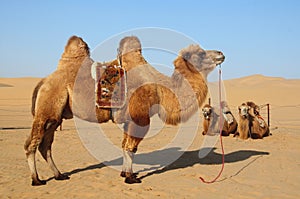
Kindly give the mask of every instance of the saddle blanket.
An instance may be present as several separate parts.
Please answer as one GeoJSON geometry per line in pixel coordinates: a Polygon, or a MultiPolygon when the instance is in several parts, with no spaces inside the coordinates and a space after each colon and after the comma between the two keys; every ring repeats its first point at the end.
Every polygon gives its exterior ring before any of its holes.
{"type": "Polygon", "coordinates": [[[120,108],[124,106],[125,105],[127,89],[126,82],[126,73],[124,69],[120,66],[103,65],[99,63],[96,66],[93,64],[94,69],[96,74],[95,81],[96,86],[95,89],[95,94],[96,106],[100,108],[120,108]]]}

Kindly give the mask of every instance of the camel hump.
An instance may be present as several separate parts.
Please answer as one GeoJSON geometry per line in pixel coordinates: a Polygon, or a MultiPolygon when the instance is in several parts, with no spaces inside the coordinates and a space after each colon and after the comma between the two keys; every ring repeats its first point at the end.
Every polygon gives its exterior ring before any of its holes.
{"type": "Polygon", "coordinates": [[[64,58],[72,58],[84,56],[88,56],[90,55],[89,48],[87,44],[81,37],[75,36],[71,36],[68,41],[65,47],[64,52],[62,56],[64,58]]]}
{"type": "Polygon", "coordinates": [[[142,47],[141,49],[141,43],[139,39],[137,38],[139,37],[133,36],[127,36],[129,37],[125,37],[120,41],[119,48],[119,55],[122,55],[130,52],[137,51],[141,51],[142,47]]]}

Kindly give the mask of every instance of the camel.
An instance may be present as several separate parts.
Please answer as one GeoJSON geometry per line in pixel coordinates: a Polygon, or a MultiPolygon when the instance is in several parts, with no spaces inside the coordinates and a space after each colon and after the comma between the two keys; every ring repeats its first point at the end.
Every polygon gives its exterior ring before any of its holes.
{"type": "Polygon", "coordinates": [[[241,139],[246,139],[250,137],[253,139],[261,139],[269,135],[269,127],[259,113],[259,106],[258,106],[253,102],[247,102],[245,103],[241,103],[243,104],[238,107],[239,113],[239,120],[238,131],[237,136],[238,134],[241,139]]]}
{"type": "Polygon", "coordinates": [[[25,143],[24,147],[28,163],[31,173],[32,181],[32,185],[42,185],[47,183],[39,179],[36,167],[35,155],[37,147],[38,148],[42,156],[48,163],[54,174],[56,180],[62,180],[69,179],[69,177],[61,173],[57,168],[52,158],[51,147],[56,129],[61,123],[63,119],[71,119],[73,116],[71,111],[72,103],[72,97],[73,83],[79,68],[84,62],[88,62],[92,63],[92,60],[88,59],[90,55],[89,48],[88,46],[80,37],[72,36],[68,41],[58,65],[57,70],[47,77],[41,80],[37,85],[34,90],[32,98],[32,107],[33,121],[31,133],[25,143]]]}
{"type": "MultiPolygon", "coordinates": [[[[224,122],[222,130],[222,136],[228,136],[231,134],[235,134],[237,130],[238,125],[236,120],[225,101],[224,100],[221,104],[222,108],[222,112],[225,120],[224,121],[224,122]]],[[[218,114],[220,113],[216,113],[214,108],[208,104],[207,104],[203,106],[202,111],[204,117],[203,124],[203,130],[202,134],[205,135],[208,133],[208,130],[210,126],[211,122],[217,122],[213,120],[217,120],[219,118],[218,114]]]]}
{"type": "Polygon", "coordinates": [[[32,185],[42,185],[47,183],[39,179],[35,163],[35,155],[37,147],[44,158],[49,164],[54,173],[55,180],[64,180],[69,178],[58,170],[53,161],[51,153],[51,147],[53,140],[55,130],[61,123],[63,119],[69,119],[74,116],[92,122],[102,123],[111,120],[116,123],[124,123],[124,138],[122,142],[123,154],[123,168],[120,175],[125,178],[125,182],[130,184],[142,182],[132,171],[132,163],[139,144],[149,129],[150,119],[154,114],[158,114],[160,118],[168,124],[176,125],[180,122],[185,121],[201,106],[206,97],[208,90],[205,76],[217,66],[223,62],[225,58],[222,52],[218,51],[206,51],[202,49],[197,45],[192,45],[181,51],[180,54],[174,62],[175,68],[174,74],[170,77],[163,75],[154,68],[143,58],[141,44],[138,38],[134,36],[124,38],[120,41],[118,59],[104,64],[107,65],[116,65],[120,64],[127,72],[127,85],[128,87],[126,103],[122,108],[116,109],[103,108],[95,107],[95,84],[91,70],[94,62],[90,58],[87,44],[79,37],[74,36],[69,39],[58,65],[57,70],[49,76],[41,80],[34,90],[32,98],[32,110],[34,116],[31,135],[25,142],[25,149],[29,166],[32,176],[32,185]],[[151,109],[152,106],[159,104],[159,108],[151,109]],[[188,92],[189,88],[194,92],[188,92]],[[199,70],[203,71],[200,75],[199,70]],[[185,99],[178,100],[181,97],[185,99]]]}

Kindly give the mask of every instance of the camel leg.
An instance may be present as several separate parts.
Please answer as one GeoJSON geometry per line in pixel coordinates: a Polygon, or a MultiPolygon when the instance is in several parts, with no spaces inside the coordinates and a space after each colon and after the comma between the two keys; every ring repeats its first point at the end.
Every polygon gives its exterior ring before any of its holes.
{"type": "Polygon", "coordinates": [[[134,172],[129,167],[130,167],[130,163],[129,164],[128,161],[130,162],[131,156],[132,158],[132,154],[129,154],[124,150],[129,138],[128,131],[128,125],[130,124],[126,123],[125,122],[123,129],[124,127],[123,142],[122,140],[123,156],[123,163],[122,170],[120,176],[122,177],[126,177],[126,173],[128,173],[128,175],[134,172]],[[128,171],[128,167],[130,169],[128,171]]]}
{"type": "Polygon", "coordinates": [[[70,177],[64,174],[61,174],[59,170],[57,168],[52,158],[51,149],[51,148],[47,150],[47,161],[51,169],[54,173],[55,179],[58,180],[63,180],[70,179],[70,177]]]}
{"type": "Polygon", "coordinates": [[[124,132],[124,138],[122,143],[123,151],[123,168],[121,174],[122,177],[125,177],[125,183],[131,184],[136,183],[141,183],[141,180],[137,178],[132,169],[132,164],[134,159],[134,155],[136,152],[139,144],[148,131],[149,129],[149,125],[141,126],[139,126],[132,122],[130,122],[127,127],[129,128],[127,129],[124,128],[124,130],[128,130],[128,132],[124,132]]]}
{"type": "Polygon", "coordinates": [[[47,123],[47,128],[45,132],[45,134],[42,141],[39,146],[39,150],[45,160],[46,160],[54,174],[56,180],[65,180],[70,178],[66,175],[62,174],[61,173],[57,168],[53,160],[52,156],[52,152],[51,148],[54,138],[54,134],[57,127],[61,125],[61,122],[52,121],[47,123]]]}
{"type": "Polygon", "coordinates": [[[127,128],[125,131],[125,126],[128,126],[127,123],[124,125],[124,131],[122,144],[123,154],[123,161],[122,170],[120,176],[122,177],[126,177],[126,171],[127,159],[125,155],[125,150],[124,150],[127,140],[128,135],[127,134],[127,128]]]}
{"type": "Polygon", "coordinates": [[[43,137],[44,131],[44,126],[42,122],[40,121],[34,121],[31,133],[31,135],[26,141],[24,147],[27,159],[27,160],[31,174],[32,180],[32,185],[35,186],[42,185],[46,184],[46,181],[43,181],[39,179],[36,167],[36,163],[35,158],[36,150],[40,143],[43,137]]]}

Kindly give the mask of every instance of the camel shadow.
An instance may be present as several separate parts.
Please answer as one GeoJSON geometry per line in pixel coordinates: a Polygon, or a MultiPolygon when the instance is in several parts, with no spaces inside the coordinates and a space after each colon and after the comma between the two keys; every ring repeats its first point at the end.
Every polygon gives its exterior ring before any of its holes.
{"type": "MultiPolygon", "coordinates": [[[[139,177],[139,180],[155,174],[160,174],[168,171],[191,167],[198,164],[207,165],[211,165],[222,164],[222,154],[215,152],[216,148],[204,148],[200,150],[188,151],[182,151],[177,147],[173,147],[167,149],[159,150],[147,153],[136,154],[134,161],[134,163],[138,165],[141,164],[151,166],[136,172],[149,172],[144,175],[139,177]],[[204,157],[199,159],[199,152],[203,152],[207,155],[204,157]],[[172,157],[168,163],[167,157],[172,157]]],[[[269,152],[250,150],[240,150],[226,154],[225,155],[225,163],[232,163],[246,160],[254,156],[269,155],[269,152]]],[[[119,157],[111,161],[108,161],[97,164],[92,165],[82,168],[78,168],[68,172],[63,173],[69,176],[82,172],[96,169],[100,169],[108,165],[112,165],[118,166],[122,165],[123,158],[119,157]]],[[[53,179],[53,177],[46,180],[49,181],[53,179]]]]}
{"type": "MultiPolygon", "coordinates": [[[[161,169],[158,169],[154,171],[149,172],[145,175],[141,176],[140,179],[142,179],[150,176],[156,174],[160,174],[168,171],[191,167],[198,164],[203,165],[215,165],[222,164],[222,154],[218,153],[215,152],[216,148],[212,148],[204,148],[199,151],[200,150],[191,151],[187,151],[182,154],[177,160],[166,166],[161,169]],[[206,156],[202,158],[199,158],[199,153],[202,150],[206,151],[204,152],[206,156]]],[[[238,151],[232,152],[224,155],[224,159],[225,159],[224,163],[231,163],[243,161],[255,156],[269,155],[269,152],[260,151],[248,150],[240,150],[238,151]]]]}
{"type": "MultiPolygon", "coordinates": [[[[101,163],[92,165],[82,168],[78,168],[68,172],[64,172],[63,175],[70,176],[74,174],[79,173],[85,171],[97,169],[100,169],[107,166],[103,163],[101,163]]],[[[52,180],[56,178],[53,177],[51,177],[46,180],[45,181],[47,182],[52,180]]]]}

